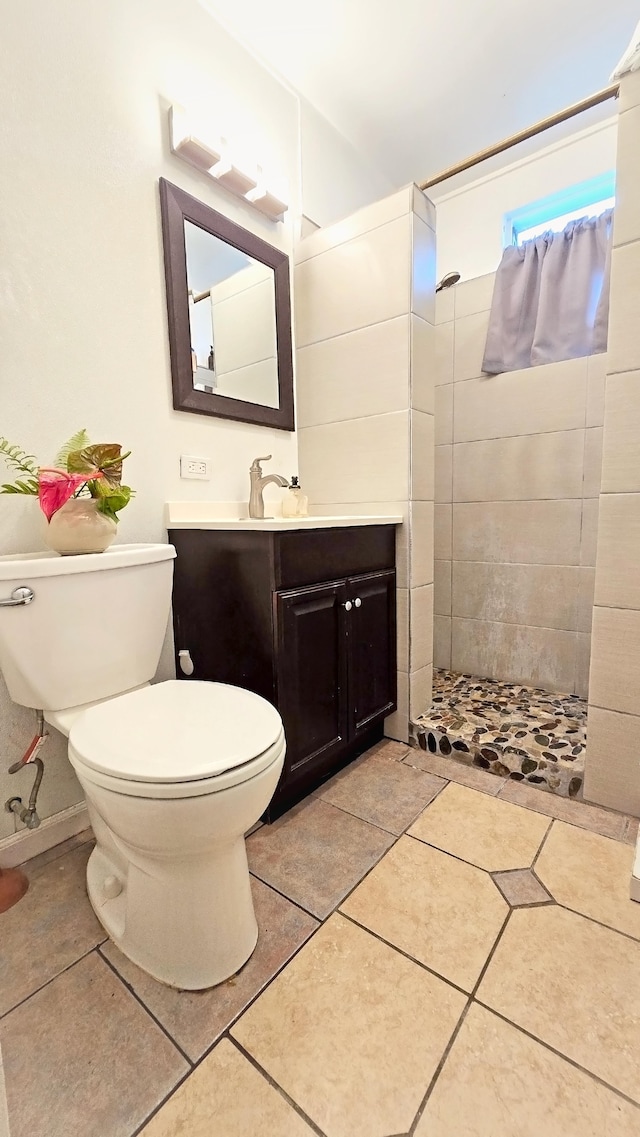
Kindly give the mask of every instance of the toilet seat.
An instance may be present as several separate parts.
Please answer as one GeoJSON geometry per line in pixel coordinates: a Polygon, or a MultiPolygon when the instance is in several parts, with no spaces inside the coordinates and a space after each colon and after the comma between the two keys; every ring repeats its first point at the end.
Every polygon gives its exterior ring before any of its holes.
{"type": "Polygon", "coordinates": [[[200,796],[246,782],[282,758],[286,746],[281,718],[273,706],[255,693],[225,684],[171,680],[127,693],[92,707],[81,714],[72,725],[69,737],[69,756],[74,766],[81,766],[84,778],[96,784],[130,796],[153,798],[183,798],[200,796]]]}

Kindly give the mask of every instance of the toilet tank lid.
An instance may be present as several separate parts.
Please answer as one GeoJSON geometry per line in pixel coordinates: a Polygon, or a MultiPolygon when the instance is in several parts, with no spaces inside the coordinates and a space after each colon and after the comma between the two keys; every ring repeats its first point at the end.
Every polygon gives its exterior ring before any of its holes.
{"type": "Polygon", "coordinates": [[[75,574],[148,564],[175,558],[176,554],[174,546],[166,543],[115,544],[101,554],[84,554],[65,556],[52,552],[35,552],[0,556],[0,581],[20,579],[27,583],[30,579],[75,574]]]}
{"type": "Polygon", "coordinates": [[[190,781],[216,776],[255,759],[276,743],[282,732],[282,721],[276,709],[262,697],[238,687],[210,682],[170,680],[134,691],[90,708],[73,723],[69,737],[70,750],[87,766],[104,774],[130,781],[158,783],[190,781]]]}

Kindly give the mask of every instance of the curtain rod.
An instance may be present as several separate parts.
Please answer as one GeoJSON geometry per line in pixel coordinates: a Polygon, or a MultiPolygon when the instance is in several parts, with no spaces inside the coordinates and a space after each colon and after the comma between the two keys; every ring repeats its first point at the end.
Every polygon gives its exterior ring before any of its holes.
{"type": "Polygon", "coordinates": [[[425,190],[471,168],[487,159],[497,155],[530,138],[610,99],[618,96],[619,84],[615,83],[574,104],[555,114],[548,117],[494,145],[478,152],[467,159],[446,169],[434,177],[418,184],[421,190],[425,190]]]}

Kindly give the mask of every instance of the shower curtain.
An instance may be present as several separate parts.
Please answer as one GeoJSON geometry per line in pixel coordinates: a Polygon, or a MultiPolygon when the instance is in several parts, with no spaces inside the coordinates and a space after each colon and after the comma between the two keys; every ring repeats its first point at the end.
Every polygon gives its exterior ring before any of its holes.
{"type": "Polygon", "coordinates": [[[506,248],[497,273],[482,371],[493,374],[521,369],[605,351],[607,344],[611,242],[613,210],[609,209],[596,218],[583,218],[572,222],[560,233],[548,232],[522,244],[506,248]]]}

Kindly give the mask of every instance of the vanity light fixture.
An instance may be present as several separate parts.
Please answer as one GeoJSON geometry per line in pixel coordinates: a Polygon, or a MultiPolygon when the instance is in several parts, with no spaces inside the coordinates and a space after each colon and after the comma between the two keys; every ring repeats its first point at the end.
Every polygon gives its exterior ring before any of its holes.
{"type": "Polygon", "coordinates": [[[280,193],[276,194],[265,183],[262,169],[247,160],[238,161],[238,157],[226,139],[212,135],[200,125],[194,123],[183,107],[173,105],[170,109],[170,132],[172,152],[212,178],[225,188],[247,201],[272,220],[282,220],[288,208],[280,193]]]}
{"type": "Polygon", "coordinates": [[[257,187],[257,170],[254,175],[244,171],[229,158],[225,158],[210,169],[209,174],[228,190],[240,196],[244,196],[257,187]]]}
{"type": "Polygon", "coordinates": [[[259,185],[246,194],[246,199],[259,210],[274,220],[281,220],[288,207],[283,201],[263,185],[259,185]]]}
{"type": "Polygon", "coordinates": [[[221,161],[223,149],[222,140],[214,137],[204,137],[204,132],[193,123],[183,108],[176,106],[171,106],[170,114],[171,149],[176,154],[201,170],[207,172],[221,161]]]}

